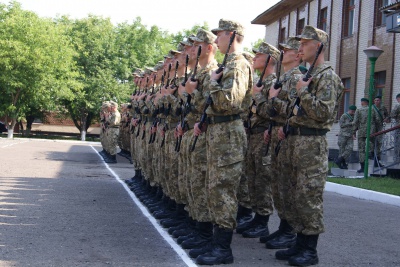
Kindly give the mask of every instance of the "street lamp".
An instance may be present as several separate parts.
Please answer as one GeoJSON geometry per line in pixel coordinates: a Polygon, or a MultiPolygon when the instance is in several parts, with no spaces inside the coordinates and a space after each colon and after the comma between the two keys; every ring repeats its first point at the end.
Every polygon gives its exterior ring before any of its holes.
{"type": "Polygon", "coordinates": [[[364,178],[368,178],[368,171],[369,153],[371,122],[372,101],[374,93],[374,77],[375,63],[378,58],[384,51],[381,49],[375,46],[371,46],[362,51],[364,51],[364,52],[367,56],[371,64],[370,74],[369,85],[369,106],[368,113],[367,130],[366,135],[367,133],[366,142],[366,159],[364,167],[364,178]]]}

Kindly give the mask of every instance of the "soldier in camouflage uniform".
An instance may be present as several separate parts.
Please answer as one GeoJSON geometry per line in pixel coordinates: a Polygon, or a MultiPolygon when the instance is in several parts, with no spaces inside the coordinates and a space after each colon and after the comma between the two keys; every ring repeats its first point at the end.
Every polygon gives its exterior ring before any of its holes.
{"type": "Polygon", "coordinates": [[[335,161],[339,168],[343,169],[347,169],[347,165],[346,161],[350,156],[353,151],[353,145],[354,141],[353,132],[353,125],[354,115],[357,107],[353,105],[349,107],[349,110],[342,115],[339,121],[340,129],[338,136],[339,153],[338,157],[335,161]]]}
{"type": "MultiPolygon", "coordinates": [[[[263,134],[272,122],[270,114],[265,114],[261,111],[257,112],[258,108],[255,99],[250,107],[246,125],[248,134],[248,147],[245,162],[244,174],[248,183],[249,193],[252,208],[255,213],[254,219],[236,227],[236,233],[242,233],[242,237],[255,238],[269,235],[268,225],[269,217],[273,212],[273,205],[271,187],[271,174],[270,157],[271,153],[266,154],[266,146],[263,141],[263,134]]],[[[259,93],[267,97],[267,91],[276,79],[275,70],[275,66],[280,54],[279,50],[267,43],[263,42],[258,48],[252,48],[255,55],[253,62],[253,69],[258,70],[261,74],[265,66],[268,57],[270,54],[270,59],[264,75],[260,78],[263,88],[260,92],[255,84],[253,88],[253,96],[259,93]]],[[[256,83],[259,81],[253,81],[256,83]]]]}
{"type": "Polygon", "coordinates": [[[235,21],[220,19],[218,28],[211,31],[218,36],[215,42],[221,52],[228,54],[226,65],[223,71],[218,74],[215,71],[211,73],[210,84],[208,88],[204,88],[203,95],[206,100],[209,96],[212,102],[206,111],[208,118],[208,128],[199,129],[197,122],[194,127],[194,135],[200,135],[205,130],[208,172],[208,202],[212,218],[215,225],[212,244],[209,252],[197,257],[196,262],[201,265],[205,264],[209,265],[234,262],[230,245],[232,240],[233,231],[236,226],[236,219],[238,202],[236,196],[243,169],[243,161],[247,146],[246,134],[240,114],[247,111],[250,104],[253,81],[253,75],[250,63],[242,54],[242,44],[244,36],[244,27],[235,21]],[[237,32],[229,51],[227,51],[233,30],[237,32]],[[221,82],[217,81],[221,78],[221,82]]]}
{"type": "Polygon", "coordinates": [[[109,128],[107,132],[108,152],[110,156],[105,159],[106,164],[107,163],[117,163],[116,157],[117,151],[117,141],[119,133],[119,126],[121,118],[120,114],[118,110],[118,105],[115,101],[110,101],[110,113],[107,113],[105,117],[109,128]]]}
{"type": "Polygon", "coordinates": [[[293,195],[288,193],[290,188],[291,183],[290,179],[291,175],[291,152],[288,148],[284,147],[278,155],[274,150],[278,143],[278,131],[286,123],[289,99],[291,100],[296,97],[296,85],[302,75],[299,66],[301,59],[298,50],[300,42],[294,37],[289,37],[286,43],[280,43],[279,46],[283,53],[282,64],[285,74],[281,75],[280,80],[282,86],[277,97],[280,101],[281,108],[277,109],[274,105],[274,101],[268,101],[268,96],[258,93],[254,96],[257,104],[257,112],[263,116],[270,116],[273,122],[272,126],[271,135],[266,130],[264,133],[265,142],[269,143],[271,156],[271,170],[273,179],[271,185],[274,203],[274,205],[280,219],[279,229],[270,235],[260,237],[260,242],[265,243],[268,249],[288,248],[294,245],[296,239],[296,235],[292,233],[293,229],[287,221],[287,214],[293,213],[292,209],[294,206],[295,200],[293,195]]]}
{"type": "MultiPolygon", "coordinates": [[[[376,96],[374,99],[374,104],[371,106],[377,111],[380,121],[379,127],[376,130],[376,132],[382,131],[384,128],[384,123],[388,123],[389,121],[389,114],[387,108],[381,104],[382,100],[382,96],[376,96]]],[[[376,137],[375,136],[376,145],[375,150],[376,158],[374,158],[374,166],[377,167],[379,166],[384,167],[384,165],[380,162],[381,150],[383,143],[383,139],[384,135],[380,135],[376,137]]]]}
{"type": "MultiPolygon", "coordinates": [[[[395,105],[390,114],[390,118],[394,120],[395,122],[395,126],[396,126],[400,125],[400,94],[397,94],[396,97],[398,104],[395,105]]],[[[400,131],[398,128],[394,133],[394,142],[395,158],[398,160],[400,156],[400,131]]]]}
{"type": "Polygon", "coordinates": [[[107,155],[106,142],[106,128],[105,113],[108,112],[109,103],[110,102],[106,101],[102,103],[102,104],[100,112],[100,127],[101,125],[100,134],[100,140],[102,147],[102,151],[99,152],[99,153],[103,158],[107,155]]]}
{"type": "MultiPolygon", "coordinates": [[[[328,168],[328,144],[326,134],[331,128],[337,113],[339,101],[343,91],[343,84],[332,68],[324,63],[324,52],[328,43],[328,36],[326,32],[308,25],[304,27],[301,35],[296,37],[300,42],[299,53],[303,61],[312,64],[315,60],[315,66],[310,74],[312,78],[307,81],[299,80],[296,86],[296,94],[300,101],[298,104],[295,98],[286,99],[290,102],[288,113],[293,109],[293,115],[288,119],[289,124],[288,135],[284,135],[283,128],[279,132],[279,137],[286,145],[280,149],[285,149],[291,153],[287,156],[291,159],[286,166],[290,171],[288,187],[288,194],[292,194],[294,202],[285,215],[290,225],[297,234],[296,245],[286,250],[276,251],[276,258],[282,260],[288,260],[290,265],[305,266],[318,264],[317,246],[319,235],[324,232],[323,213],[323,194],[328,168]],[[325,47],[316,59],[316,53],[322,43],[325,47]]],[[[271,88],[269,92],[269,97],[277,111],[286,103],[281,101],[277,98],[279,91],[271,88]]]]}
{"type": "MultiPolygon", "coordinates": [[[[354,116],[353,127],[353,136],[356,137],[357,135],[358,146],[359,160],[361,167],[357,172],[360,173],[364,172],[364,166],[365,161],[368,157],[368,155],[365,155],[366,151],[366,140],[367,136],[366,134],[367,130],[368,114],[368,110],[369,100],[366,98],[361,98],[361,108],[357,109],[354,116]]],[[[371,113],[371,123],[370,134],[374,133],[379,126],[380,121],[379,116],[376,110],[372,108],[371,113]]],[[[373,138],[370,138],[370,146],[369,144],[370,149],[369,151],[370,155],[373,155],[374,148],[373,143],[373,138]]]]}
{"type": "Polygon", "coordinates": [[[185,130],[182,141],[185,143],[183,151],[179,152],[186,155],[185,159],[187,170],[186,174],[188,182],[189,201],[189,212],[196,223],[196,227],[197,233],[192,238],[188,238],[182,242],[182,247],[191,249],[189,255],[194,258],[200,255],[206,245],[211,241],[213,234],[213,227],[211,215],[208,205],[208,194],[207,187],[208,183],[207,168],[207,160],[205,135],[199,136],[197,141],[195,151],[189,152],[194,139],[193,132],[193,127],[196,121],[199,121],[200,117],[205,105],[204,91],[209,85],[211,72],[218,68],[217,63],[214,57],[217,50],[215,42],[216,37],[213,33],[203,29],[199,29],[195,37],[190,38],[194,41],[195,55],[201,47],[201,53],[199,57],[198,68],[200,68],[192,80],[188,80],[184,88],[184,92],[181,93],[186,104],[190,98],[190,106],[186,106],[190,111],[185,118],[185,128],[179,131],[185,130]]]}

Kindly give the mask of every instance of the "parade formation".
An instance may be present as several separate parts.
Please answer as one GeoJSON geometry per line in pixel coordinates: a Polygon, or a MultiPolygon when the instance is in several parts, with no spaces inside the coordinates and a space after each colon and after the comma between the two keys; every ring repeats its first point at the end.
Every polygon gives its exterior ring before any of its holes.
{"type": "MultiPolygon", "coordinates": [[[[115,102],[103,102],[100,114],[102,125],[101,141],[103,148],[102,155],[107,163],[116,163],[117,142],[121,150],[120,155],[131,159],[134,167],[134,177],[125,181],[158,221],[165,228],[199,265],[229,264],[234,262],[231,244],[234,231],[246,238],[256,238],[270,249],[278,249],[275,257],[297,267],[318,264],[317,246],[319,235],[324,232],[323,213],[323,194],[328,168],[328,147],[326,134],[331,128],[337,113],[343,89],[341,80],[331,67],[324,62],[324,54],[328,44],[328,34],[312,26],[305,26],[301,35],[288,38],[287,43],[280,43],[277,48],[266,42],[252,49],[254,54],[242,51],[242,44],[246,34],[242,25],[236,21],[221,19],[217,28],[210,31],[199,29],[196,35],[189,36],[153,67],[135,71],[133,75],[136,89],[131,96],[131,103],[121,104],[121,115],[115,102]],[[279,228],[270,232],[268,225],[269,217],[275,210],[280,218],[279,228]],[[219,65],[214,57],[218,49],[225,57],[219,65]]],[[[347,154],[343,153],[340,164],[347,158],[347,154]]]]}

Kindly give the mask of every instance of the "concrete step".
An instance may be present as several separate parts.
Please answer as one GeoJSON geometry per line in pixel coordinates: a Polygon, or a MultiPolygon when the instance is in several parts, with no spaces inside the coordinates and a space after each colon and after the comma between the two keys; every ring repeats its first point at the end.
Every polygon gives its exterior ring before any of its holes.
{"type": "Polygon", "coordinates": [[[355,169],[345,169],[335,168],[331,168],[331,172],[333,176],[336,176],[350,178],[362,178],[364,177],[363,173],[357,173],[357,170],[355,169]]]}

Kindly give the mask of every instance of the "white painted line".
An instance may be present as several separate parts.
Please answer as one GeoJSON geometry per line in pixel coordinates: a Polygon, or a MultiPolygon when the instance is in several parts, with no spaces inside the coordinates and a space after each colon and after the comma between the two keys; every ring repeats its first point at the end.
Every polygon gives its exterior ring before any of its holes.
{"type": "Polygon", "coordinates": [[[6,145],[0,147],[3,148],[10,147],[17,144],[27,143],[29,141],[23,141],[25,142],[19,142],[13,143],[6,145]]]}
{"type": "MultiPolygon", "coordinates": [[[[139,208],[142,212],[144,216],[148,218],[148,219],[153,225],[159,233],[168,243],[175,251],[181,259],[185,262],[187,266],[192,267],[197,266],[187,254],[171,237],[158,223],[157,221],[148,211],[136,197],[123,180],[110,168],[108,164],[103,161],[103,162],[106,167],[115,178],[124,188],[128,193],[131,198],[139,208]]],[[[98,156],[102,159],[101,155],[98,152],[92,145],[89,146],[95,151],[98,156]]]]}
{"type": "Polygon", "coordinates": [[[349,196],[365,200],[369,200],[378,202],[392,205],[400,207],[400,197],[398,196],[383,193],[364,189],[334,183],[330,182],[327,182],[325,188],[326,191],[337,193],[343,195],[349,196]]]}

